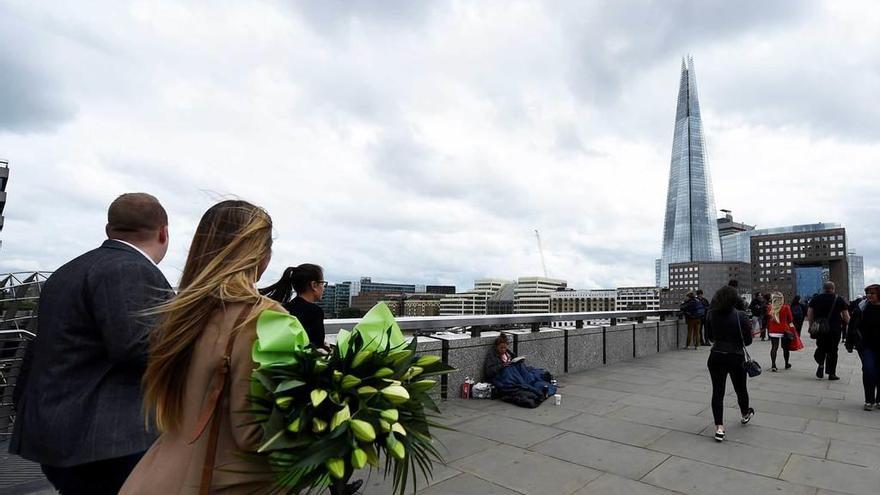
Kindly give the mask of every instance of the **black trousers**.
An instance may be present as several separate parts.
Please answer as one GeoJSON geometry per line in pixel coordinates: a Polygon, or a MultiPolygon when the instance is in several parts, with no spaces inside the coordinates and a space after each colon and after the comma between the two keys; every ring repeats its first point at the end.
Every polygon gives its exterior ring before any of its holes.
{"type": "Polygon", "coordinates": [[[47,478],[61,495],[117,495],[122,486],[129,475],[144,454],[143,452],[124,457],[108,459],[70,467],[54,467],[46,465],[41,465],[41,469],[47,478]]]}
{"type": "Polygon", "coordinates": [[[841,331],[832,331],[829,335],[822,336],[816,339],[817,347],[813,357],[819,366],[824,366],[825,372],[829,375],[836,375],[836,368],[838,360],[838,349],[841,338],[841,331]]]}
{"type": "Polygon", "coordinates": [[[723,411],[727,377],[729,375],[737,396],[737,400],[742,414],[746,415],[749,410],[749,398],[747,388],[747,375],[743,365],[745,359],[743,355],[729,353],[711,352],[707,363],[712,383],[712,397],[711,404],[715,425],[723,425],[723,411]]]}

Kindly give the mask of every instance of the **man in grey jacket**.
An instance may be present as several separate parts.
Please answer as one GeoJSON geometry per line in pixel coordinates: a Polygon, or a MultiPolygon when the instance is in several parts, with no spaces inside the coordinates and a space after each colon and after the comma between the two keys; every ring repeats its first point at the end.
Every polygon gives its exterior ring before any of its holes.
{"type": "Polygon", "coordinates": [[[116,494],[133,467],[155,439],[155,434],[147,429],[143,415],[140,381],[147,364],[148,332],[155,321],[141,313],[171,297],[171,288],[157,266],[168,250],[168,216],[156,197],[143,193],[128,193],[119,197],[109,206],[106,233],[108,238],[101,246],[78,257],[58,269],[45,283],[40,298],[37,336],[28,351],[23,378],[18,384],[17,412],[10,452],[39,463],[50,482],[63,494],[116,494]]]}

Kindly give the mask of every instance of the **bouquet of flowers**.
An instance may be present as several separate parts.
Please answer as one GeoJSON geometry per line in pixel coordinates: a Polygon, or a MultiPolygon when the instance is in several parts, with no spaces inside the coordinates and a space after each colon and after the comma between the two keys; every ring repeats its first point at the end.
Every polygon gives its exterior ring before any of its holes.
{"type": "Polygon", "coordinates": [[[308,346],[308,337],[296,317],[267,310],[259,317],[252,358],[260,366],[253,372],[251,412],[263,429],[263,439],[257,454],[265,456],[276,475],[275,491],[279,493],[310,493],[333,485],[340,494],[353,473],[368,466],[378,468],[384,453],[384,475],[393,474],[395,492],[403,493],[409,476],[416,488],[416,468],[427,478],[431,477],[433,460],[443,461],[432,443],[430,427],[444,428],[434,422],[425,410],[440,412],[429,393],[436,384],[437,376],[454,371],[435,355],[416,356],[416,337],[408,345],[387,306],[379,302],[352,331],[339,331],[336,346],[328,355],[308,346]]]}

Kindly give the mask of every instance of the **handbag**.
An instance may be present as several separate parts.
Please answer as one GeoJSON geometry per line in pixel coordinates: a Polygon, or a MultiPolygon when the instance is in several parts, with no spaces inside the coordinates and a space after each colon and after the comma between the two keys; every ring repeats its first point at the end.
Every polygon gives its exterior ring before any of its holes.
{"type": "Polygon", "coordinates": [[[746,348],[742,335],[740,318],[739,312],[734,311],[737,322],[739,336],[740,336],[745,358],[743,366],[748,376],[753,378],[759,376],[762,372],[762,366],[756,361],[752,360],[746,348]]]}
{"type": "Polygon", "coordinates": [[[814,321],[810,324],[809,333],[811,339],[817,339],[825,336],[831,333],[830,324],[830,318],[833,313],[835,308],[837,305],[837,297],[835,294],[834,300],[826,317],[814,319],[814,321]]]}

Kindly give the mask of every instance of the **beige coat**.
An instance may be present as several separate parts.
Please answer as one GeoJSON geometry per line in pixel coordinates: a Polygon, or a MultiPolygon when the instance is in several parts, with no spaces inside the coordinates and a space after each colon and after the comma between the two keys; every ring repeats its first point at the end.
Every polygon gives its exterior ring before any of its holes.
{"type": "MultiPolygon", "coordinates": [[[[210,429],[210,424],[198,440],[190,444],[198,416],[206,400],[211,380],[217,364],[224,352],[232,329],[243,305],[228,305],[225,312],[219,311],[213,316],[196,343],[190,366],[187,373],[182,426],[180,431],[163,433],[137,465],[119,492],[124,495],[163,495],[198,494],[202,468],[210,429]]],[[[249,420],[246,414],[241,412],[249,409],[250,374],[256,366],[251,357],[252,344],[256,338],[256,319],[238,333],[232,351],[229,387],[221,405],[222,417],[211,493],[226,494],[244,494],[261,493],[272,482],[265,464],[241,459],[240,452],[254,451],[261,436],[260,425],[241,425],[249,420]]],[[[281,306],[277,305],[276,311],[286,312],[281,306]]]]}

